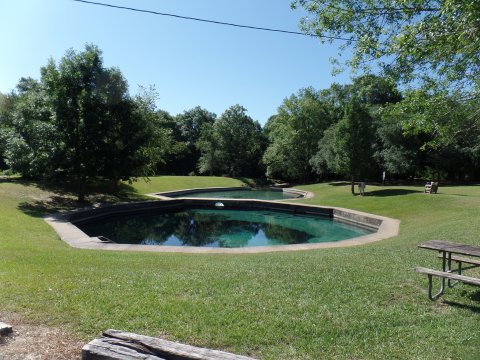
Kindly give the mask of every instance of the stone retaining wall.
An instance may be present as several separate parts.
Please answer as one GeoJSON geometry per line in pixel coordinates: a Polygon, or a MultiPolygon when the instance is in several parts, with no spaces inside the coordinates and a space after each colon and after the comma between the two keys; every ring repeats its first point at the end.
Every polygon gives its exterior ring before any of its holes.
{"type": "MultiPolygon", "coordinates": [[[[201,188],[183,189],[179,190],[156,193],[148,194],[146,195],[153,197],[163,200],[167,200],[172,199],[172,195],[176,198],[182,197],[183,198],[188,198],[188,195],[192,193],[203,193],[207,194],[211,192],[224,191],[235,191],[239,190],[248,191],[253,191],[255,189],[243,186],[241,187],[219,187],[201,188]]],[[[300,190],[293,188],[283,188],[267,187],[265,188],[257,188],[262,190],[267,190],[276,192],[280,192],[298,195],[298,197],[289,199],[273,200],[269,201],[277,201],[294,200],[308,198],[313,198],[313,193],[306,191],[300,190]]]]}

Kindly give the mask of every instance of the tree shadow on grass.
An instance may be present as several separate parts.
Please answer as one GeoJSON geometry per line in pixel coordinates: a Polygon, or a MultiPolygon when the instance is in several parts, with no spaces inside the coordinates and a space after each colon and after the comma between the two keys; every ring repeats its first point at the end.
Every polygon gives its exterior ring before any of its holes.
{"type": "MultiPolygon", "coordinates": [[[[107,181],[97,180],[86,183],[86,200],[91,203],[100,202],[108,202],[129,201],[140,198],[142,196],[137,193],[133,186],[125,183],[121,183],[113,190],[107,181]]],[[[70,197],[76,197],[76,185],[71,182],[49,182],[44,181],[36,183],[39,188],[46,191],[54,192],[55,194],[70,197]]]]}
{"type": "Polygon", "coordinates": [[[256,179],[254,179],[243,177],[234,177],[234,179],[238,180],[244,183],[244,185],[249,185],[247,186],[253,187],[257,185],[256,179]]]}
{"type": "Polygon", "coordinates": [[[445,301],[444,299],[443,303],[447,304],[447,305],[462,309],[468,310],[472,312],[473,313],[479,314],[480,312],[480,306],[471,305],[467,304],[463,304],[458,302],[450,301],[445,301]]]}
{"type": "Polygon", "coordinates": [[[477,290],[472,293],[466,292],[468,291],[463,291],[464,295],[468,297],[471,301],[478,302],[479,304],[479,305],[477,305],[465,304],[453,301],[443,301],[445,304],[470,311],[474,313],[480,313],[480,296],[480,290],[477,290]]]}
{"type": "Polygon", "coordinates": [[[69,184],[64,184],[30,181],[21,179],[14,181],[26,186],[34,186],[53,194],[43,199],[22,202],[16,207],[21,211],[29,216],[40,217],[60,212],[74,210],[91,206],[95,204],[113,204],[125,202],[137,201],[146,199],[142,195],[137,193],[135,189],[130,185],[124,183],[120,184],[115,192],[111,192],[105,184],[101,183],[94,184],[89,186],[85,202],[78,202],[75,194],[71,189],[69,184]]]}
{"type": "MultiPolygon", "coordinates": [[[[397,196],[406,195],[414,193],[424,193],[423,188],[416,190],[412,189],[394,188],[388,188],[368,191],[368,182],[365,193],[365,196],[373,196],[380,197],[397,196]]],[[[327,185],[334,186],[351,186],[351,182],[347,182],[332,182],[327,185]]],[[[356,195],[358,195],[358,186],[356,182],[355,187],[356,195]]]]}
{"type": "Polygon", "coordinates": [[[333,186],[351,186],[351,182],[343,181],[337,181],[335,182],[329,182],[328,185],[333,186]]]}
{"type": "Polygon", "coordinates": [[[406,195],[416,193],[423,193],[423,190],[402,189],[380,189],[382,190],[365,191],[365,196],[385,197],[406,195]]]}
{"type": "Polygon", "coordinates": [[[36,181],[23,178],[19,177],[0,177],[0,183],[6,183],[19,184],[27,186],[38,186],[38,184],[36,181]]]}
{"type": "MultiPolygon", "coordinates": [[[[414,193],[424,193],[423,188],[419,188],[418,190],[413,189],[395,188],[389,188],[374,190],[369,191],[368,182],[367,184],[365,194],[365,196],[387,197],[392,196],[397,196],[406,195],[414,193]]],[[[334,186],[351,186],[351,182],[343,181],[336,182],[331,182],[327,185],[334,186]]],[[[355,183],[355,191],[356,191],[355,195],[359,195],[358,190],[358,185],[359,184],[355,183]]]]}
{"type": "Polygon", "coordinates": [[[480,302],[480,290],[478,290],[476,291],[468,297],[472,300],[475,301],[480,302]]]}
{"type": "MultiPolygon", "coordinates": [[[[23,202],[19,204],[17,208],[24,213],[30,216],[35,217],[41,217],[52,214],[57,213],[64,211],[68,211],[80,208],[81,206],[75,199],[62,196],[53,196],[44,200],[36,200],[32,202],[23,202]]],[[[88,203],[84,203],[83,206],[88,206],[88,203]]]]}

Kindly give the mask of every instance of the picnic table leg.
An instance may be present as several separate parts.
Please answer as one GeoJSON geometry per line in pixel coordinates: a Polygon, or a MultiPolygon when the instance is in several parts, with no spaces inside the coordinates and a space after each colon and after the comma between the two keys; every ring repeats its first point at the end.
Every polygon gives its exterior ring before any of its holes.
{"type": "MultiPolygon", "coordinates": [[[[448,252],[448,272],[451,273],[452,273],[452,269],[451,264],[452,261],[451,256],[452,256],[451,252],[448,252]]],[[[453,288],[458,282],[459,281],[453,281],[450,279],[449,278],[447,283],[449,288],[453,288]]],[[[458,274],[461,275],[461,262],[459,262],[458,274]]]]}
{"type": "MultiPolygon", "coordinates": [[[[430,273],[428,276],[429,283],[429,287],[428,291],[429,293],[429,297],[431,300],[435,300],[439,298],[443,293],[445,288],[445,278],[442,277],[440,281],[441,283],[440,290],[434,295],[432,295],[433,281],[433,277],[430,273]]],[[[445,272],[447,271],[447,258],[446,251],[442,251],[442,271],[445,272]]],[[[450,267],[451,257],[451,253],[450,256],[449,269],[450,267]]]]}
{"type": "Polygon", "coordinates": [[[427,274],[429,283],[428,294],[430,300],[436,300],[442,295],[444,291],[444,286],[445,280],[446,279],[442,278],[442,284],[440,289],[439,292],[434,295],[432,295],[433,282],[432,278],[433,278],[432,274],[427,274]]]}

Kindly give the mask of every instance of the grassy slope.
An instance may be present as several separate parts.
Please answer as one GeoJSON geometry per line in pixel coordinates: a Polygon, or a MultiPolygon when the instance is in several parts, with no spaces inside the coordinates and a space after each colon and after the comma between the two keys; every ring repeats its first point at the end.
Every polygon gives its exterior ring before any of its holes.
{"type": "Polygon", "coordinates": [[[199,188],[210,187],[240,186],[244,185],[242,181],[230,178],[202,176],[185,177],[167,176],[160,177],[151,177],[148,181],[140,180],[134,183],[133,185],[136,191],[141,194],[181,189],[199,188]]]}
{"type": "MultiPolygon", "coordinates": [[[[415,248],[419,243],[429,239],[447,239],[479,245],[480,187],[441,187],[439,195],[425,195],[416,187],[367,187],[367,197],[354,197],[349,194],[349,186],[322,184],[301,187],[317,194],[308,203],[341,206],[402,219],[401,236],[373,244],[351,248],[249,255],[204,255],[104,252],[72,249],[60,241],[51,228],[28,207],[51,195],[32,185],[5,182],[0,184],[0,311],[20,312],[32,321],[67,327],[86,339],[91,339],[107,328],[123,329],[155,336],[159,335],[192,344],[217,348],[267,359],[370,358],[374,359],[397,358],[435,359],[440,358],[480,358],[480,338],[478,317],[480,294],[479,288],[460,286],[450,291],[438,302],[428,301],[426,294],[427,278],[412,272],[415,266],[438,266],[434,253],[415,248]]],[[[154,178],[150,183],[134,183],[134,187],[143,193],[180,188],[236,184],[234,179],[176,178],[154,178]]]]}

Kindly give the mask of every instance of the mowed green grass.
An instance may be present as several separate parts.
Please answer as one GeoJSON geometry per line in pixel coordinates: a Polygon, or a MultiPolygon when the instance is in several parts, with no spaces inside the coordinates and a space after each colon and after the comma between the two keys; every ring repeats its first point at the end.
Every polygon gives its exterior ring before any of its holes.
{"type": "Polygon", "coordinates": [[[153,177],[146,181],[142,179],[132,184],[136,192],[142,194],[182,189],[202,188],[209,187],[243,186],[244,184],[242,181],[235,179],[223,177],[195,176],[188,177],[188,176],[163,176],[159,177],[153,177]]]}
{"type": "MultiPolygon", "coordinates": [[[[421,187],[376,187],[367,185],[367,197],[352,196],[348,184],[319,184],[300,187],[315,193],[315,198],[303,201],[314,204],[345,207],[401,219],[400,236],[368,245],[346,248],[245,255],[153,254],[70,249],[41,218],[35,208],[56,208],[40,205],[54,194],[31,184],[0,182],[0,312],[14,312],[24,316],[25,321],[66,328],[74,335],[89,341],[108,328],[121,329],[265,359],[480,359],[480,289],[463,285],[450,290],[437,302],[428,301],[426,292],[427,278],[412,271],[415,266],[439,267],[435,253],[417,248],[418,244],[430,239],[442,239],[480,245],[480,186],[441,186],[438,195],[424,195],[421,187]]],[[[133,184],[132,194],[196,187],[238,185],[238,180],[221,178],[183,177],[160,177],[133,184]]],[[[469,272],[480,276],[479,271],[469,272]]]]}

